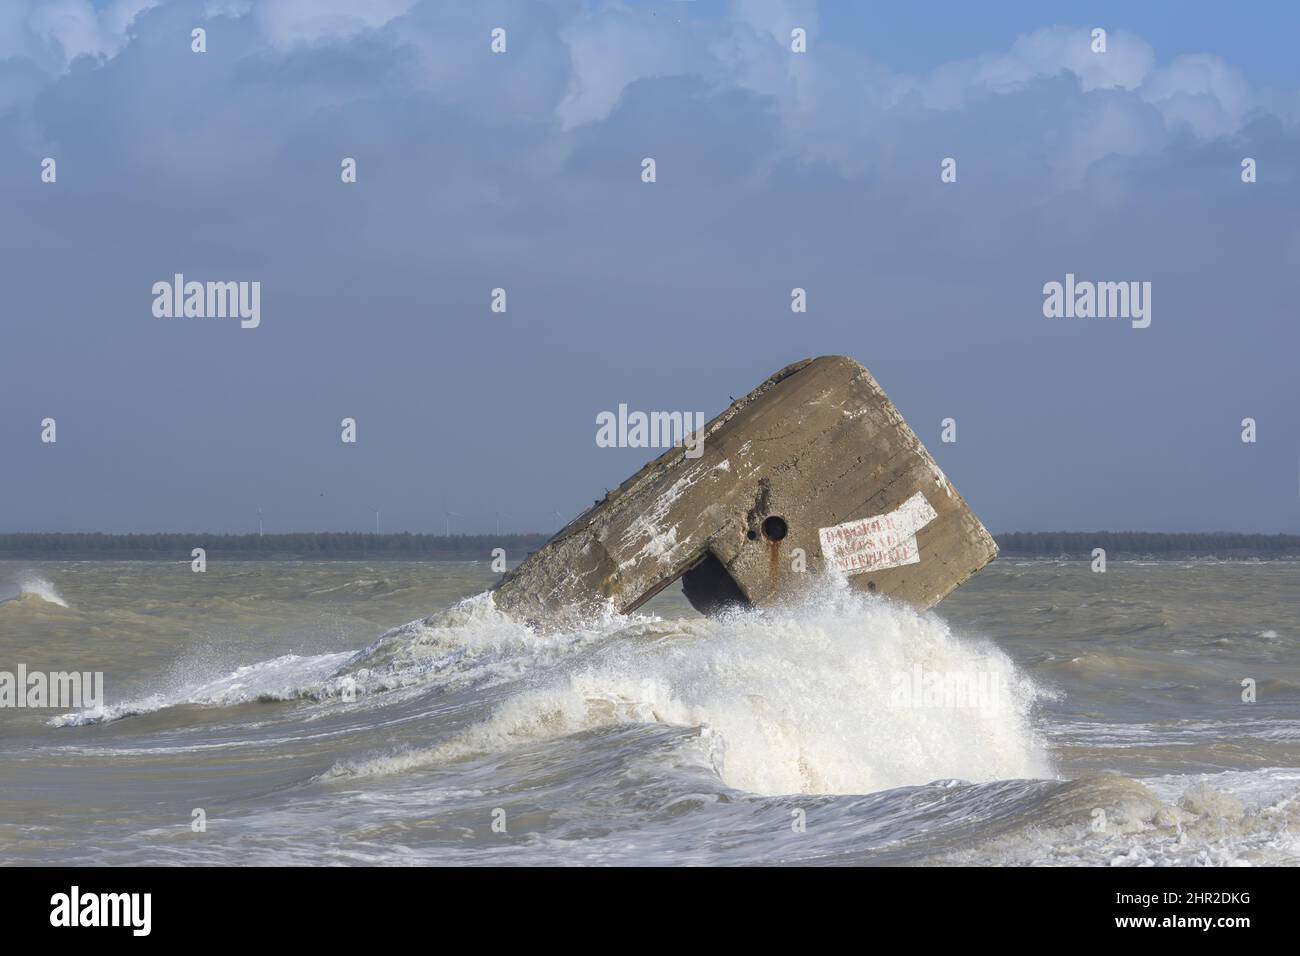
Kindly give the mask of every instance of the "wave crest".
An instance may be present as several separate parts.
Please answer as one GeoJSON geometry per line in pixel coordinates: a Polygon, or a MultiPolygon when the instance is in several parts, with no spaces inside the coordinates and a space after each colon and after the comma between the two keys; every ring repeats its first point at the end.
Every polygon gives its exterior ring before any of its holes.
{"type": "Polygon", "coordinates": [[[757,793],[864,793],[954,776],[976,781],[1054,774],[1032,724],[1032,706],[1044,694],[1016,670],[1010,659],[992,644],[957,637],[940,617],[840,588],[815,600],[779,610],[737,612],[718,619],[626,624],[545,677],[509,696],[488,718],[441,745],[334,767],[335,775],[382,774],[498,751],[524,741],[544,739],[626,723],[659,723],[705,728],[718,740],[720,777],[730,787],[757,793]],[[996,704],[968,707],[899,700],[900,677],[918,670],[931,674],[985,674],[1002,688],[996,704]]]}
{"type": "Polygon", "coordinates": [[[52,582],[40,575],[33,572],[26,572],[17,576],[14,583],[14,590],[9,591],[10,597],[5,599],[0,591],[0,603],[15,602],[40,602],[64,608],[70,607],[66,600],[61,596],[52,582]]]}

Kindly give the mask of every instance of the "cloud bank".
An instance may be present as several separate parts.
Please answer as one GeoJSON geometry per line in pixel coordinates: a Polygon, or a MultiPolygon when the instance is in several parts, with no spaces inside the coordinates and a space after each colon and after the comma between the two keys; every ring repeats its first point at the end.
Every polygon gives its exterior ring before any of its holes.
{"type": "Polygon", "coordinates": [[[1297,530],[1294,306],[1299,248],[1297,92],[1255,88],[1233,64],[1195,50],[1159,63],[1148,40],[1115,28],[1102,55],[1091,52],[1089,26],[1029,25],[1002,49],[912,75],[890,70],[823,29],[811,4],[737,1],[711,17],[686,4],[132,0],[17,0],[0,11],[0,184],[13,221],[3,240],[12,331],[0,362],[6,408],[0,440],[18,451],[0,489],[0,523],[15,529],[245,528],[251,502],[270,503],[285,528],[365,527],[377,497],[391,526],[436,529],[447,505],[487,526],[503,507],[521,528],[549,527],[553,507],[572,514],[641,462],[635,453],[596,448],[593,414],[619,404],[713,411],[778,367],[809,354],[848,353],[869,366],[993,530],[1069,527],[1297,530]],[[154,319],[149,288],[179,271],[199,279],[260,281],[263,319],[255,333],[154,319]],[[1065,277],[1153,283],[1154,319],[1149,329],[1043,318],[1041,288],[1065,277]],[[61,414],[58,449],[33,445],[34,421],[61,414]],[[342,458],[336,424],[357,417],[362,440],[342,458]],[[1257,447],[1237,440],[1242,416],[1262,422],[1257,447]],[[488,312],[490,289],[509,289],[509,313],[488,312]],[[938,444],[938,422],[958,419],[958,444],[938,444]],[[790,290],[807,288],[809,313],[790,313],[790,290]],[[42,158],[58,159],[58,184],[39,182],[42,158]],[[357,159],[358,183],[340,184],[341,158],[357,159]],[[1259,182],[1241,183],[1242,158],[1258,160],[1259,182]],[[507,53],[490,52],[492,28],[507,29],[507,53]],[[793,28],[807,30],[808,53],[789,51],[793,28]],[[658,182],[639,181],[645,156],[656,158],[658,182]],[[190,52],[193,28],[207,30],[207,53],[190,52]],[[942,159],[956,159],[957,182],[940,183],[942,159]]]}

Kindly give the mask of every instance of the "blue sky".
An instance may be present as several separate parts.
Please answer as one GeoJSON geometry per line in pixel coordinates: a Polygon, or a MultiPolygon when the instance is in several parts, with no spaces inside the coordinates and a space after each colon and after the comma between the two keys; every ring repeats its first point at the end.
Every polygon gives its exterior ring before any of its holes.
{"type": "Polygon", "coordinates": [[[641,464],[649,451],[596,447],[595,415],[619,406],[714,413],[776,369],[805,356],[846,353],[868,366],[991,530],[1094,529],[1300,531],[1297,287],[1300,283],[1300,84],[1293,49],[1299,15],[1287,4],[1241,11],[1196,4],[911,4],[497,2],[242,0],[17,0],[0,10],[0,273],[8,305],[0,364],[0,529],[248,531],[261,504],[270,530],[373,528],[439,530],[449,508],[465,531],[549,529],[555,509],[570,517],[641,464]],[[151,286],[180,272],[192,279],[261,282],[262,325],[153,316],[151,286]],[[1153,283],[1153,323],[1044,317],[1042,287],[1065,277],[1153,283]],[[507,27],[507,53],[489,52],[489,30],[507,27]],[[358,443],[339,442],[341,418],[358,420],[358,443]],[[809,312],[790,312],[791,288],[807,288],[809,312]],[[791,28],[808,30],[808,53],[789,51],[791,28]],[[358,182],[340,182],[341,158],[357,158],[358,182]],[[1092,27],[1108,29],[1106,54],[1090,51],[1092,27]],[[44,417],[57,419],[58,443],[39,442],[44,417]],[[507,313],[489,311],[494,287],[507,288],[507,313]],[[939,182],[944,157],[958,160],[957,182],[939,182]],[[938,440],[946,417],[959,422],[955,445],[938,440]],[[657,183],[640,181],[643,157],[656,158],[657,183]],[[191,52],[191,29],[207,30],[207,53],[191,52]],[[1241,182],[1242,158],[1257,160],[1258,182],[1241,182]],[[1258,442],[1240,441],[1244,417],[1257,420],[1258,442]],[[43,158],[57,159],[57,182],[40,181],[43,158]]]}

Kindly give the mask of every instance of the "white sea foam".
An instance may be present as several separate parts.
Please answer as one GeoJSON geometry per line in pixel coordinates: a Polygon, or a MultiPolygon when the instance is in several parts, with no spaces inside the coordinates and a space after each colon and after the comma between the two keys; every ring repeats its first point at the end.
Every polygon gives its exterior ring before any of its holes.
{"type": "MultiPolygon", "coordinates": [[[[94,650],[121,651],[116,674],[135,676],[115,697],[114,671],[106,675],[109,706],[99,714],[66,714],[63,723],[86,723],[163,710],[100,734],[16,724],[0,743],[7,777],[38,793],[51,760],[101,787],[139,788],[133,768],[148,767],[163,783],[245,767],[244,751],[275,757],[223,811],[224,841],[186,841],[165,807],[142,810],[139,826],[105,828],[93,807],[70,821],[54,857],[21,831],[48,824],[38,807],[0,830],[0,855],[17,860],[173,864],[250,862],[627,864],[837,863],[1115,865],[1300,864],[1300,770],[1295,769],[1294,640],[1269,594],[1289,595],[1285,573],[1239,623],[1199,612],[1209,591],[1189,590],[1197,624],[1180,622],[1176,595],[1151,629],[1145,616],[1111,629],[1097,614],[1130,615],[1145,591],[1122,592],[1078,612],[1069,577],[1049,562],[1038,571],[986,572],[1026,583],[1025,591],[963,594],[985,612],[956,611],[987,625],[1029,673],[1069,694],[1069,706],[1033,707],[1038,693],[999,652],[936,614],[918,614],[879,600],[833,592],[803,606],[714,620],[601,615],[576,627],[529,628],[501,613],[487,594],[389,632],[364,650],[336,655],[338,630],[368,627],[347,613],[325,619],[320,607],[387,578],[402,591],[428,585],[406,566],[365,571],[337,590],[338,568],[284,570],[297,624],[289,635],[277,594],[194,606],[188,587],[146,608],[126,607],[114,640],[94,650]],[[1002,710],[893,706],[897,675],[996,675],[1002,710]],[[1259,706],[1181,706],[1180,688],[1198,684],[1219,638],[1232,639],[1232,672],[1263,674],[1259,706]],[[224,629],[266,612],[243,641],[224,640],[224,629]],[[510,840],[488,829],[497,806],[509,814],[510,840]],[[1039,731],[1058,757],[1061,780],[1043,756],[1039,731]],[[807,832],[790,829],[793,808],[807,811],[807,832]],[[177,656],[162,674],[154,665],[163,653],[177,656]],[[297,703],[250,707],[263,699],[297,703]]],[[[65,626],[80,616],[30,594],[0,610],[0,632],[37,636],[61,661],[98,636],[65,626]]],[[[68,575],[71,599],[101,615],[136,592],[119,586],[120,568],[100,566],[68,575]],[[112,586],[102,593],[91,587],[96,571],[112,586]]],[[[468,573],[449,580],[466,589],[484,577],[468,573]]],[[[17,596],[17,578],[6,576],[0,590],[17,596]]],[[[1227,578],[1221,593],[1242,592],[1227,578]]]]}
{"type": "Polygon", "coordinates": [[[1156,777],[1138,781],[1111,774],[1085,778],[1055,787],[1044,796],[1018,802],[1014,828],[973,848],[952,853],[947,862],[983,865],[1206,866],[1300,865],[1300,841],[1294,833],[1300,825],[1300,772],[1290,767],[1257,770],[1156,777]]]}
{"type": "Polygon", "coordinates": [[[329,700],[422,686],[456,687],[514,679],[558,660],[585,643],[607,636],[617,625],[623,628],[654,622],[654,618],[611,616],[597,619],[583,629],[542,635],[501,612],[486,592],[426,618],[392,629],[362,651],[307,655],[288,654],[231,668],[201,657],[181,660],[155,691],[101,707],[53,717],[48,723],[56,727],[108,722],[183,705],[232,706],[252,701],[329,700]]]}
{"type": "Polygon", "coordinates": [[[166,708],[188,704],[227,706],[259,700],[290,700],[308,696],[325,685],[327,679],[354,656],[351,652],[306,656],[289,654],[265,661],[237,667],[218,676],[193,679],[178,678],[167,688],[133,699],[57,716],[47,721],[50,726],[74,726],[110,722],[126,717],[152,713],[166,708]]]}
{"type": "Polygon", "coordinates": [[[336,766],[335,775],[390,773],[500,750],[516,744],[625,723],[657,723],[708,728],[717,750],[715,762],[724,784],[755,793],[863,793],[954,776],[974,781],[1054,775],[1033,727],[1030,712],[1041,692],[1016,671],[1009,658],[990,643],[957,637],[940,617],[839,588],[805,604],[776,611],[734,613],[723,618],[623,626],[608,622],[603,641],[506,699],[489,718],[442,745],[336,766]],[[998,706],[977,709],[896,706],[893,677],[919,667],[928,673],[987,673],[1004,689],[998,706]]]}

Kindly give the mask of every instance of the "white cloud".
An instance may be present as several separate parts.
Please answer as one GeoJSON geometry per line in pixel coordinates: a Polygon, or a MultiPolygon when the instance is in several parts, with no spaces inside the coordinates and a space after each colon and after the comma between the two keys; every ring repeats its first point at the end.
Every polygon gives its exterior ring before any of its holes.
{"type": "MultiPolygon", "coordinates": [[[[205,0],[208,15],[250,16],[264,47],[274,51],[352,40],[367,32],[408,55],[400,83],[496,116],[499,121],[554,121],[564,130],[604,121],[632,83],[658,77],[699,76],[713,91],[744,90],[769,99],[784,131],[784,152],[834,162],[848,172],[862,171],[870,156],[904,140],[908,126],[931,111],[971,110],[977,102],[1070,81],[1078,94],[1062,104],[1071,125],[1052,131],[1026,129],[1056,174],[1074,180],[1106,154],[1139,155],[1161,149],[1181,130],[1205,140],[1235,134],[1258,112],[1272,112],[1288,123],[1300,121],[1300,93],[1254,90],[1241,72],[1211,54],[1187,55],[1157,67],[1151,45],[1124,30],[1109,33],[1107,53],[1093,53],[1089,28],[1053,26],[1017,37],[1005,51],[953,62],[917,76],[891,71],[855,50],[817,36],[815,8],[804,0],[731,0],[725,19],[695,18],[672,7],[630,7],[621,2],[503,8],[515,39],[506,70],[463,41],[468,31],[481,29],[476,8],[403,0],[205,0]],[[789,34],[794,25],[809,30],[809,53],[790,53],[789,34]]],[[[167,0],[115,0],[97,12],[90,0],[6,0],[0,7],[0,57],[27,57],[49,74],[59,74],[80,54],[110,59],[128,43],[137,14],[167,0]]]]}
{"type": "Polygon", "coordinates": [[[49,72],[61,72],[76,57],[86,55],[108,58],[119,52],[128,41],[128,29],[137,14],[155,5],[159,0],[115,0],[97,12],[90,0],[6,0],[0,13],[0,58],[21,57],[30,59],[49,72]]]}
{"type": "Polygon", "coordinates": [[[256,20],[265,38],[274,47],[285,48],[297,45],[347,39],[368,30],[374,30],[409,12],[417,0],[366,0],[360,3],[355,0],[263,0],[253,8],[256,20]]]}
{"type": "MultiPolygon", "coordinates": [[[[163,4],[167,0],[114,0],[97,11],[91,0],[4,0],[0,5],[0,59],[22,56],[33,60],[49,72],[60,73],[79,55],[113,58],[129,42],[131,25],[139,13],[163,4]]],[[[207,17],[253,15],[268,45],[279,49],[334,40],[345,40],[362,32],[379,28],[409,11],[418,0],[205,0],[203,11],[207,17]]]]}
{"type": "Polygon", "coordinates": [[[1143,82],[1140,93],[1143,99],[1157,108],[1171,125],[1184,124],[1201,138],[1212,138],[1231,134],[1240,128],[1251,111],[1260,105],[1260,101],[1240,72],[1230,67],[1218,57],[1201,54],[1177,57],[1167,66],[1153,71],[1143,82]]]}
{"type": "Polygon", "coordinates": [[[642,10],[613,5],[575,19],[562,31],[572,60],[568,94],[556,110],[564,128],[600,121],[610,114],[629,85],[646,78],[699,75],[717,89],[741,88],[772,99],[783,122],[790,150],[830,160],[850,170],[862,168],[861,156],[889,122],[925,110],[964,110],[978,98],[1016,94],[1058,77],[1071,78],[1081,97],[1072,104],[1071,128],[1042,145],[1050,166],[1063,178],[1075,180],[1104,155],[1139,155],[1163,148],[1178,129],[1188,129],[1204,140],[1238,132],[1255,110],[1270,109],[1293,122],[1300,98],[1254,92],[1241,73],[1212,55],[1182,56],[1159,68],[1151,45],[1123,29],[1108,34],[1106,53],[1093,52],[1090,28],[1052,26],[1018,37],[1005,52],[948,63],[920,76],[893,72],[833,43],[814,43],[806,56],[789,53],[789,30],[796,24],[815,30],[816,19],[806,5],[778,0],[736,0],[726,21],[707,21],[685,30],[667,17],[653,19],[642,10]]]}
{"type": "Polygon", "coordinates": [[[581,14],[563,28],[561,36],[568,48],[571,65],[567,94],[557,107],[557,114],[564,129],[604,119],[609,115],[628,85],[638,80],[657,77],[692,74],[710,66],[691,30],[685,29],[671,17],[650,16],[640,10],[629,9],[620,4],[606,7],[594,12],[581,14]]]}

